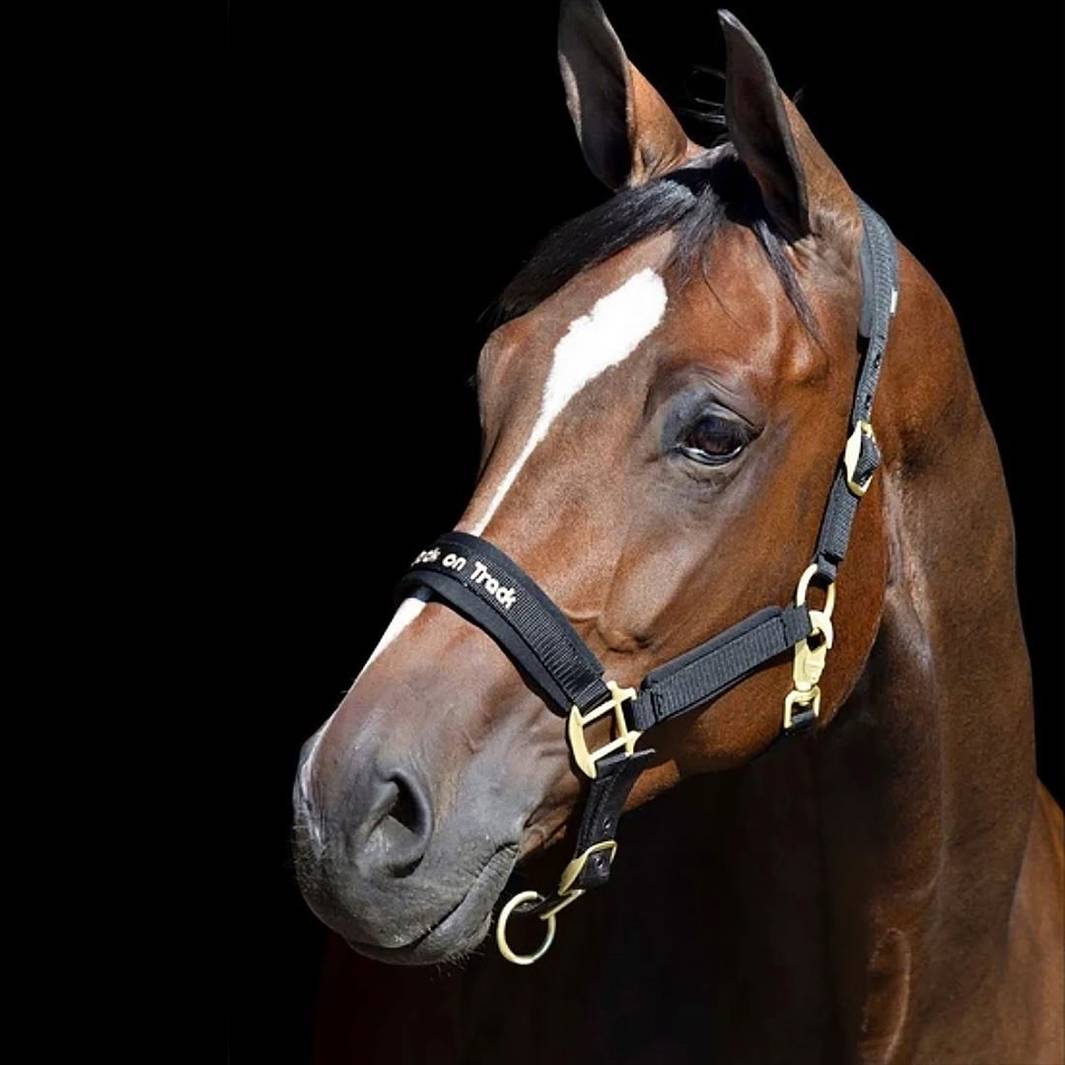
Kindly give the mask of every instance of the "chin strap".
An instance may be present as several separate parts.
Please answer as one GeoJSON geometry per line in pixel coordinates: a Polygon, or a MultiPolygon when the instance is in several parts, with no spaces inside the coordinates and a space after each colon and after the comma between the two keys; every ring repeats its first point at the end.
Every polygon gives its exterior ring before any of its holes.
{"type": "Polygon", "coordinates": [[[637,690],[605,679],[602,665],[547,594],[503,551],[480,537],[456,531],[445,534],[416,558],[397,588],[399,595],[440,601],[490,635],[549,706],[567,719],[567,738],[576,767],[591,781],[577,836],[576,851],[551,896],[528,890],[512,897],[502,909],[497,926],[497,942],[504,957],[518,964],[531,964],[544,955],[554,939],[557,914],[590,889],[606,883],[617,848],[616,827],[634,782],[656,752],[635,747],[645,731],[710,703],[738,682],[785,653],[793,653],[793,688],[783,699],[782,738],[808,730],[820,715],[819,682],[834,635],[832,624],[837,570],[845,556],[856,510],[881,460],[869,419],[898,292],[894,237],[882,219],[859,200],[864,224],[862,251],[863,297],[861,335],[866,340],[851,416],[851,425],[820,529],[814,559],[800,577],[792,605],[764,607],[704,643],[650,672],[637,690]],[[546,933],[538,950],[525,956],[514,953],[506,938],[507,923],[514,912],[546,921],[546,933]],[[589,748],[585,729],[609,717],[612,738],[595,749],[589,748]],[[824,588],[824,605],[814,610],[805,603],[810,584],[816,582],[824,588]]]}

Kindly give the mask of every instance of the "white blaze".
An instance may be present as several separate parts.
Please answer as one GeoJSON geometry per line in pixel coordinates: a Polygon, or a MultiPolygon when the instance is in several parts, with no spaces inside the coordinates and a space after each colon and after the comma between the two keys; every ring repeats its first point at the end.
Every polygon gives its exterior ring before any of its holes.
{"type": "Polygon", "coordinates": [[[353,687],[369,667],[394,640],[422,611],[427,603],[423,600],[411,597],[404,599],[398,608],[392,620],[375,649],[363,667],[352,686],[353,687]]]}
{"type": "Polygon", "coordinates": [[[644,269],[630,278],[616,290],[598,300],[589,313],[574,320],[554,349],[553,360],[544,388],[540,411],[529,437],[520,455],[501,480],[484,514],[471,529],[473,534],[481,535],[532,452],[547,434],[555,419],[574,396],[597,376],[626,359],[655,328],[663,317],[668,299],[665,286],[659,274],[650,269],[644,269]]]}
{"type": "MultiPolygon", "coordinates": [[[[554,421],[573,397],[597,376],[626,359],[659,324],[666,310],[667,294],[661,277],[652,269],[644,269],[630,278],[615,290],[597,301],[589,313],[574,320],[554,349],[552,364],[544,387],[540,410],[529,437],[520,455],[501,480],[485,513],[471,530],[476,535],[480,535],[514,482],[530,454],[545,437],[554,421]]],[[[379,643],[354,682],[353,687],[369,667],[427,605],[420,599],[408,598],[401,603],[379,643]]],[[[322,739],[333,717],[318,731],[301,773],[301,783],[306,794],[309,789],[314,762],[322,739]]],[[[317,825],[310,827],[317,836],[317,825]]]]}
{"type": "MultiPolygon", "coordinates": [[[[407,598],[401,603],[381,639],[351,686],[353,688],[360,678],[374,661],[421,612],[426,603],[417,598],[407,598]]],[[[339,711],[339,706],[313,737],[312,747],[301,768],[301,787],[305,795],[309,794],[312,771],[319,747],[326,731],[333,719],[339,711]]],[[[311,825],[312,830],[317,838],[317,825],[311,825]]]]}

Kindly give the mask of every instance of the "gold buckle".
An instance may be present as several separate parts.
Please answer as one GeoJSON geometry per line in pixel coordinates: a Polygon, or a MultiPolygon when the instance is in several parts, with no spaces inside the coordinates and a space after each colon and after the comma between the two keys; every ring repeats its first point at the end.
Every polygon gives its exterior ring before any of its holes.
{"type": "Polygon", "coordinates": [[[819,718],[821,694],[819,688],[815,686],[808,692],[791,691],[786,697],[784,703],[784,711],[783,726],[785,733],[793,727],[793,715],[795,704],[804,709],[809,708],[812,703],[813,719],[819,718]]]}
{"type": "Polygon", "coordinates": [[[637,694],[634,688],[621,689],[614,681],[608,681],[607,686],[611,694],[610,698],[583,716],[576,704],[571,708],[567,729],[568,740],[577,766],[591,779],[595,779],[597,775],[596,763],[605,756],[623,747],[629,757],[633,754],[635,745],[642,732],[628,729],[623,707],[626,700],[636,700],[637,694]],[[595,751],[589,752],[583,732],[587,725],[610,712],[614,711],[615,738],[595,751]]]}
{"type": "Polygon", "coordinates": [[[871,472],[863,485],[855,480],[857,466],[861,452],[861,443],[863,435],[875,443],[875,437],[871,423],[865,420],[859,420],[856,424],[846,443],[843,458],[848,488],[859,498],[866,493],[875,470],[871,472]]]}
{"type": "MultiPolygon", "coordinates": [[[[558,890],[558,895],[566,895],[583,870],[590,855],[608,850],[611,864],[617,851],[617,844],[615,840],[607,840],[593,845],[580,855],[569,862],[561,874],[558,890]]],[[[579,893],[584,889],[578,889],[579,893]]]]}
{"type": "Polygon", "coordinates": [[[540,959],[552,945],[556,930],[557,914],[584,894],[584,889],[571,889],[590,857],[597,852],[609,851],[611,863],[616,853],[617,845],[616,840],[608,840],[593,845],[580,855],[567,864],[561,875],[557,892],[560,901],[537,917],[547,923],[547,932],[540,946],[532,954],[518,955],[510,946],[506,938],[506,930],[509,919],[515,908],[524,902],[533,900],[543,902],[545,897],[534,891],[524,891],[511,898],[500,912],[496,930],[497,947],[505,959],[519,965],[530,965],[540,959]]]}
{"type": "MultiPolygon", "coordinates": [[[[824,608],[820,610],[809,610],[812,631],[809,636],[802,640],[795,646],[793,664],[793,690],[788,693],[784,701],[783,726],[785,733],[792,728],[794,708],[811,709],[815,720],[819,715],[821,696],[819,681],[826,665],[827,652],[831,649],[834,639],[834,632],[831,619],[835,601],[835,582],[830,582],[827,587],[824,608]],[[810,639],[816,636],[822,637],[815,646],[811,646],[810,639]]],[[[817,564],[810,564],[801,576],[796,593],[796,606],[804,605],[810,581],[817,571],[817,564]]]]}

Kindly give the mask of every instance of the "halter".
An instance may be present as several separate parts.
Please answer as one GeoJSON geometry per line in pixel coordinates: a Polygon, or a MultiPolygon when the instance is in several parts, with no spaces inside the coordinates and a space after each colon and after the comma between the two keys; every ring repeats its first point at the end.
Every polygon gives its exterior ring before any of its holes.
{"type": "Polygon", "coordinates": [[[821,694],[818,686],[834,636],[832,622],[838,568],[845,556],[857,507],[879,465],[880,454],[869,419],[898,293],[895,238],[880,216],[859,199],[863,225],[861,252],[863,299],[859,333],[865,342],[850,418],[850,430],[826,505],[813,560],[800,576],[793,604],[763,608],[702,644],[648,673],[637,691],[604,679],[604,668],[550,598],[512,559],[483,538],[457,531],[447,533],[417,557],[398,587],[399,595],[438,600],[494,638],[552,710],[567,718],[567,739],[576,766],[591,782],[578,833],[575,853],[550,896],[526,890],[510,898],[499,915],[496,939],[502,955],[514,964],[531,965],[547,952],[555,935],[557,914],[588,890],[606,884],[617,849],[616,826],[634,782],[656,752],[634,746],[647,730],[705,705],[779,655],[793,651],[793,688],[783,697],[781,738],[806,731],[819,716],[821,694]],[[515,911],[544,920],[547,933],[535,953],[515,954],[506,940],[507,921],[515,911]],[[609,714],[613,721],[613,740],[596,749],[588,749],[586,726],[609,714]],[[824,588],[822,609],[812,609],[806,602],[808,587],[815,582],[824,588]]]}

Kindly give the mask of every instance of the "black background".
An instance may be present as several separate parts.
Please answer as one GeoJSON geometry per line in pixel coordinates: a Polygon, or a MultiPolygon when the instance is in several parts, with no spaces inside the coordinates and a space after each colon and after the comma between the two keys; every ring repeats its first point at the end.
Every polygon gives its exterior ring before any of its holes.
{"type": "MultiPolygon", "coordinates": [[[[223,201],[229,239],[229,340],[240,370],[224,401],[233,411],[225,496],[240,518],[232,567],[252,575],[243,602],[250,650],[242,661],[233,758],[252,778],[236,799],[239,864],[230,923],[232,1060],[302,1060],[323,932],[298,899],[288,859],[289,790],[299,745],[335,707],[388,621],[393,583],[420,545],[456,521],[472,488],[479,441],[470,376],[488,327],[480,317],[541,235],[605,195],[583,164],[564,105],[555,60],[556,5],[540,1],[455,4],[230,8],[227,29],[229,85],[223,201]]],[[[969,6],[738,3],[733,8],[759,40],[814,131],[856,191],[876,208],[938,281],[958,315],[976,380],[1002,453],[1015,512],[1019,593],[1034,673],[1041,776],[1061,796],[1061,185],[1060,13],[1057,5],[969,6]]],[[[710,3],[608,3],[606,8],[632,59],[677,109],[698,95],[721,99],[720,84],[697,66],[723,67],[723,42],[710,3]]],[[[706,142],[716,131],[681,116],[694,139],[706,142]]]]}

